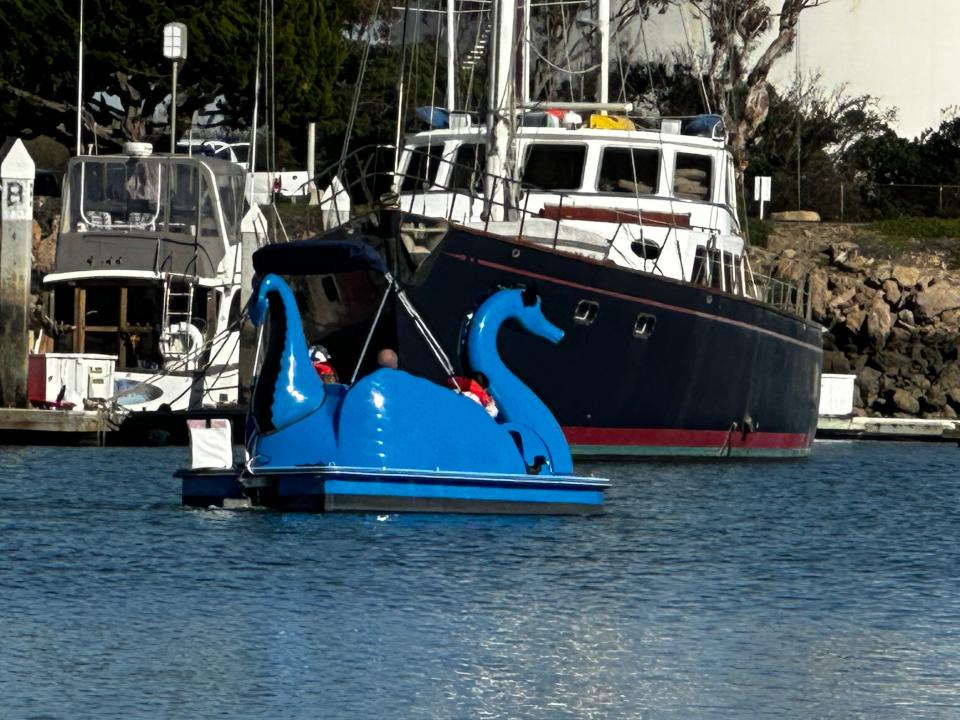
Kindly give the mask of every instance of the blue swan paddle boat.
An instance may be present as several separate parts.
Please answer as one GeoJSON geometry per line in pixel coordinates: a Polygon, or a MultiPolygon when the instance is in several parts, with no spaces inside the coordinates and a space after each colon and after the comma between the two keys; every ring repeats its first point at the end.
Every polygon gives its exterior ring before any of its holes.
{"type": "MultiPolygon", "coordinates": [[[[254,388],[247,421],[247,462],[238,472],[182,470],[183,502],[189,505],[222,505],[225,498],[248,498],[254,504],[288,510],[327,511],[522,513],[592,514],[600,511],[608,480],[573,476],[570,451],[557,420],[537,396],[502,363],[496,347],[500,327],[510,319],[529,332],[556,343],[564,334],[542,314],[539,298],[527,289],[501,289],[485,300],[470,320],[465,340],[470,367],[489,378],[489,391],[500,411],[493,419],[479,403],[456,391],[396,369],[380,368],[350,384],[324,383],[313,368],[294,293],[278,274],[304,274],[313,265],[343,270],[365,265],[383,272],[402,306],[417,321],[417,312],[369,246],[347,241],[303,241],[264,248],[254,255],[258,276],[248,312],[255,325],[267,328],[263,360],[254,388]]],[[[425,339],[452,376],[452,367],[426,327],[419,323],[425,339]]]]}

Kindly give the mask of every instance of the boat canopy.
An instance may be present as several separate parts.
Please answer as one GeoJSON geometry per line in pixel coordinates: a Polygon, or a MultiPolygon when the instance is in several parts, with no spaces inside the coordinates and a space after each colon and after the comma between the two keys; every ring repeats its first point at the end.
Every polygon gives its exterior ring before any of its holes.
{"type": "Polygon", "coordinates": [[[373,247],[360,241],[335,236],[331,238],[318,238],[267,245],[256,251],[253,256],[254,267],[258,275],[263,276],[269,273],[288,276],[295,275],[334,274],[365,270],[386,273],[387,269],[381,257],[373,247]]]}
{"type": "Polygon", "coordinates": [[[211,158],[158,155],[107,155],[78,157],[71,160],[65,180],[61,229],[57,247],[56,273],[96,270],[162,271],[213,277],[228,248],[240,242],[240,222],[244,212],[244,171],[237,164],[211,158]]]}

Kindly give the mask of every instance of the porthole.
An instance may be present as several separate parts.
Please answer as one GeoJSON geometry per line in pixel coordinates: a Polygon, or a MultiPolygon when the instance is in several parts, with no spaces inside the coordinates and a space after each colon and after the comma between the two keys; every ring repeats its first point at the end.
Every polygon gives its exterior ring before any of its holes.
{"type": "Polygon", "coordinates": [[[580,300],[575,309],[573,318],[575,323],[586,325],[592,324],[596,319],[599,309],[598,303],[594,301],[584,300],[580,300]]]}
{"type": "Polygon", "coordinates": [[[656,324],[656,317],[650,314],[640,313],[636,319],[633,331],[634,337],[641,338],[648,338],[653,334],[656,324]]]}

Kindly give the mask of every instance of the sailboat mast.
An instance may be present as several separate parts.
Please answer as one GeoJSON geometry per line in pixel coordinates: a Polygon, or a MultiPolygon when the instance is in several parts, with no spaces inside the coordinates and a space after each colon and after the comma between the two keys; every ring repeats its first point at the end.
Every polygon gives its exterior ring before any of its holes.
{"type": "Polygon", "coordinates": [[[530,101],[530,87],[531,45],[532,39],[530,22],[531,18],[531,0],[520,0],[523,4],[523,31],[522,56],[522,87],[521,100],[524,107],[528,105],[530,101]]]}
{"type": "Polygon", "coordinates": [[[447,109],[451,111],[455,110],[455,70],[454,66],[456,54],[456,44],[454,14],[455,13],[454,4],[455,0],[447,0],[446,23],[446,50],[447,76],[446,99],[447,109]]]}
{"type": "Polygon", "coordinates": [[[514,47],[516,10],[515,0],[495,0],[492,4],[493,18],[492,42],[490,48],[489,85],[487,124],[488,139],[487,162],[487,173],[485,193],[490,203],[488,213],[493,220],[504,219],[507,215],[508,192],[505,186],[509,179],[510,131],[513,78],[511,70],[515,53],[514,47]]]}
{"type": "Polygon", "coordinates": [[[610,22],[610,0],[598,0],[598,25],[600,40],[600,93],[599,102],[606,105],[609,101],[610,22]]]}

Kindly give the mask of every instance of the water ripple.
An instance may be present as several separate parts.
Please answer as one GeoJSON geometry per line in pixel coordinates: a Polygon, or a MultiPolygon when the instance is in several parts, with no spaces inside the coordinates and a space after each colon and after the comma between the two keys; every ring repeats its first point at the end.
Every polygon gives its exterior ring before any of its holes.
{"type": "Polygon", "coordinates": [[[183,449],[0,448],[0,586],[5,618],[0,654],[3,718],[375,718],[752,718],[935,719],[960,717],[960,485],[957,449],[948,446],[820,443],[813,458],[794,462],[687,462],[589,465],[578,469],[614,479],[606,514],[593,518],[367,515],[322,515],[182,510],[171,470],[186,459],[183,449]]]}

